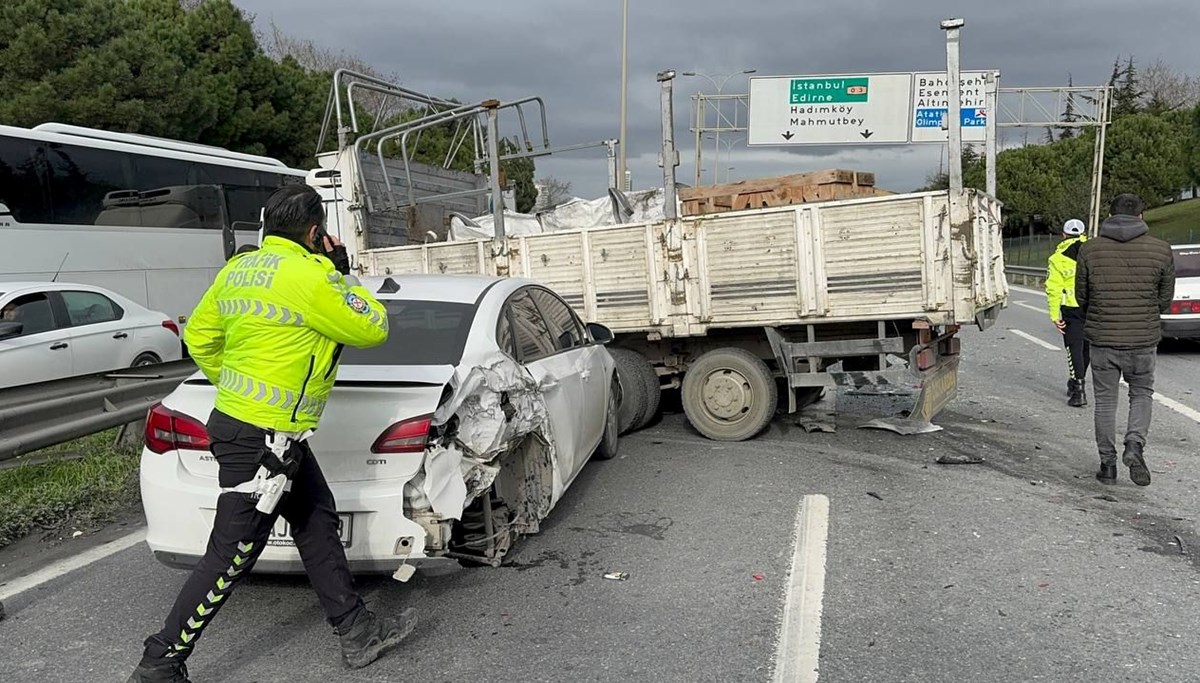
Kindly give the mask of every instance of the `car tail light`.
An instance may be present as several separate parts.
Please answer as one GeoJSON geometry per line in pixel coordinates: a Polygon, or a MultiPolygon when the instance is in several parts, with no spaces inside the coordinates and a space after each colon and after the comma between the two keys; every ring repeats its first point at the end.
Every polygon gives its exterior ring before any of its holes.
{"type": "Polygon", "coordinates": [[[382,433],[371,447],[371,452],[376,454],[387,453],[419,453],[424,451],[427,445],[432,421],[432,415],[427,415],[394,424],[382,433]]]}
{"type": "Polygon", "coordinates": [[[145,434],[146,445],[154,453],[163,454],[171,450],[209,450],[210,438],[204,425],[193,418],[173,411],[158,403],[153,406],[148,413],[145,434]]]}
{"type": "Polygon", "coordinates": [[[173,332],[176,336],[180,336],[180,330],[177,324],[173,321],[168,319],[169,320],[165,320],[161,323],[162,327],[163,327],[173,332]]]}
{"type": "Polygon", "coordinates": [[[1180,300],[1171,302],[1170,311],[1170,315],[1191,314],[1200,314],[1200,300],[1191,301],[1189,300],[1180,300]]]}

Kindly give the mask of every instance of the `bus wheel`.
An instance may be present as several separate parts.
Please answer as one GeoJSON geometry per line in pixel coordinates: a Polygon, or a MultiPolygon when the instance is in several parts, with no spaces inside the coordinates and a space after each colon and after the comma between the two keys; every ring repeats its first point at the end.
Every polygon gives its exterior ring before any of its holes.
{"type": "Polygon", "coordinates": [[[778,388],[771,372],[763,361],[745,350],[730,347],[714,350],[703,355],[687,369],[682,386],[682,400],[685,413],[692,426],[709,439],[721,441],[742,441],[755,437],[771,423],[778,405],[778,388]]]}

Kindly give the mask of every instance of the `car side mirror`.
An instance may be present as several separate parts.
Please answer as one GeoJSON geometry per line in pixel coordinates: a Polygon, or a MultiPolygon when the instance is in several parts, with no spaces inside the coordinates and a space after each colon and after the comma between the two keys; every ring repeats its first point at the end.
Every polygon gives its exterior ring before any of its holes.
{"type": "Polygon", "coordinates": [[[610,344],[614,339],[614,335],[610,329],[603,325],[596,323],[588,323],[587,328],[590,335],[594,342],[601,344],[610,344]]]}
{"type": "Polygon", "coordinates": [[[0,340],[9,339],[19,336],[23,331],[23,324],[19,322],[0,322],[0,340]]]}

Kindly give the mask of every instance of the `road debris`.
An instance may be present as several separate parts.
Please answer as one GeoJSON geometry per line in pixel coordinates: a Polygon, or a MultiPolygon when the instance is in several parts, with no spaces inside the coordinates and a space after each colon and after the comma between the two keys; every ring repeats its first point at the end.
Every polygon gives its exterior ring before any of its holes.
{"type": "Polygon", "coordinates": [[[892,417],[888,418],[877,418],[859,426],[860,429],[874,429],[891,431],[901,435],[909,436],[943,431],[943,427],[927,422],[899,417],[892,417]]]}
{"type": "Polygon", "coordinates": [[[1178,545],[1179,550],[1181,555],[1186,555],[1187,553],[1184,543],[1182,539],[1179,535],[1175,535],[1174,538],[1178,545]]]}
{"type": "Polygon", "coordinates": [[[878,500],[883,501],[883,499],[878,493],[874,492],[867,492],[867,495],[878,500]]]}
{"type": "Polygon", "coordinates": [[[1098,500],[1116,503],[1119,502],[1118,499],[1110,495],[1103,495],[1099,496],[1096,496],[1095,499],[1098,500]]]}
{"type": "Polygon", "coordinates": [[[796,420],[796,425],[804,429],[806,433],[820,432],[825,433],[836,433],[836,413],[837,409],[836,402],[837,393],[833,391],[826,391],[821,399],[804,407],[799,413],[796,420]]]}
{"type": "Polygon", "coordinates": [[[938,457],[935,462],[944,465],[956,465],[981,464],[985,462],[984,458],[978,456],[974,456],[951,454],[953,455],[943,455],[938,457]]]}
{"type": "Polygon", "coordinates": [[[765,575],[757,573],[751,575],[754,581],[759,582],[765,580],[765,575]]]}
{"type": "Polygon", "coordinates": [[[626,572],[619,571],[617,572],[610,572],[603,575],[603,579],[618,581],[625,581],[629,578],[629,574],[626,572]]]}

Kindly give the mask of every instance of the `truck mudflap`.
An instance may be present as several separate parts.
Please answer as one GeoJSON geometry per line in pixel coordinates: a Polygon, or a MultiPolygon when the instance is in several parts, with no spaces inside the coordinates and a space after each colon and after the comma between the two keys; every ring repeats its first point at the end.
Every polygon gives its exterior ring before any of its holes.
{"type": "Polygon", "coordinates": [[[910,350],[907,365],[900,358],[894,367],[881,371],[844,371],[840,362],[830,366],[827,372],[835,385],[844,389],[848,395],[913,396],[914,400],[909,419],[929,423],[957,397],[960,356],[958,352],[957,328],[950,328],[938,337],[932,337],[932,331],[921,330],[921,341],[910,350]]]}

